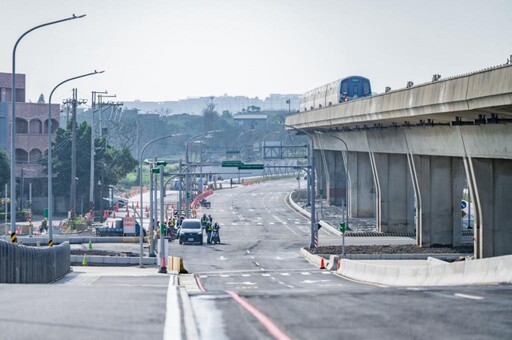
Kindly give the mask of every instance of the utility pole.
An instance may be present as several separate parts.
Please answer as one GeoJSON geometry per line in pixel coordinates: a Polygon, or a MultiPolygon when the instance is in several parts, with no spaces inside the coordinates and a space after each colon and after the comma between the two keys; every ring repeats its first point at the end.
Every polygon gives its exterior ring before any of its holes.
{"type": "Polygon", "coordinates": [[[78,100],[77,95],[77,90],[75,87],[73,90],[73,97],[70,102],[70,100],[66,100],[65,103],[71,103],[72,111],[71,110],[72,115],[71,120],[72,135],[71,158],[71,174],[70,197],[70,220],[74,219],[75,215],[76,207],[76,151],[77,147],[76,134],[76,110],[77,106],[86,103],[86,100],[78,100]]]}
{"type": "Polygon", "coordinates": [[[94,218],[94,188],[95,184],[94,180],[95,180],[94,172],[95,150],[95,121],[96,99],[96,94],[107,94],[107,91],[92,91],[91,102],[92,119],[91,128],[91,135],[90,166],[90,173],[89,196],[89,208],[91,220],[95,219],[94,218]]]}

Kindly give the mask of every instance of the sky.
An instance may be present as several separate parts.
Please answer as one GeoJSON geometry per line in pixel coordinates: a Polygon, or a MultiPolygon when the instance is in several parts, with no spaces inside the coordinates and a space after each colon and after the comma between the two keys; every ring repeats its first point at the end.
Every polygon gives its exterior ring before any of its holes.
{"type": "Polygon", "coordinates": [[[26,74],[27,100],[36,101],[41,93],[47,98],[54,86],[67,78],[103,69],[105,73],[69,82],[54,93],[54,103],[70,97],[74,86],[78,88],[79,98],[90,98],[92,91],[107,91],[121,101],[159,101],[183,99],[189,97],[235,95],[264,98],[272,93],[299,94],[345,76],[360,75],[370,78],[373,92],[381,93],[387,85],[394,89],[404,87],[409,80],[417,84],[431,80],[433,73],[448,77],[504,63],[512,53],[512,0],[204,0],[2,0],[0,4],[0,72],[12,72],[12,50],[16,41],[24,32],[37,25],[84,13],[86,17],[42,28],[27,34],[19,44],[16,53],[16,72],[26,74]]]}

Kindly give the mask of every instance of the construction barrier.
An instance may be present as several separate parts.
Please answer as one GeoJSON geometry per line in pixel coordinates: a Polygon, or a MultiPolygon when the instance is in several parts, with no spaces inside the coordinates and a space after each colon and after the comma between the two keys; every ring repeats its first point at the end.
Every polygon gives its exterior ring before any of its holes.
{"type": "Polygon", "coordinates": [[[184,268],[183,259],[180,257],[176,257],[168,256],[167,267],[168,270],[182,274],[185,274],[189,272],[184,268]]]}
{"type": "Polygon", "coordinates": [[[65,242],[57,246],[51,247],[29,247],[0,240],[0,283],[50,283],[66,275],[70,270],[70,247],[69,242],[65,242]]]}

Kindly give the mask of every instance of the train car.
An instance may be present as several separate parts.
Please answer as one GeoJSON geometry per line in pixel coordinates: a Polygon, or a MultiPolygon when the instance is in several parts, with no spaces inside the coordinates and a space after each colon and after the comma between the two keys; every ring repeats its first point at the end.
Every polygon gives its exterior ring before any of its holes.
{"type": "Polygon", "coordinates": [[[369,79],[359,76],[350,76],[330,83],[314,89],[307,92],[301,97],[301,101],[299,109],[300,112],[322,108],[337,104],[358,98],[366,97],[371,95],[371,87],[369,79]]]}

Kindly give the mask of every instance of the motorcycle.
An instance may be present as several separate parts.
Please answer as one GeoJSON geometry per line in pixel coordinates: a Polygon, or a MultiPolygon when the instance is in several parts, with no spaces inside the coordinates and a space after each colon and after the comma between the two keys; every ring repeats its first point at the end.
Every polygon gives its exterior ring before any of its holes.
{"type": "Polygon", "coordinates": [[[212,234],[211,236],[211,240],[210,242],[214,244],[220,243],[220,233],[219,235],[220,225],[219,227],[216,223],[213,228],[212,234]]]}
{"type": "Polygon", "coordinates": [[[210,209],[211,207],[211,202],[206,201],[208,200],[203,199],[199,201],[201,207],[203,207],[207,209],[210,209]]]}

